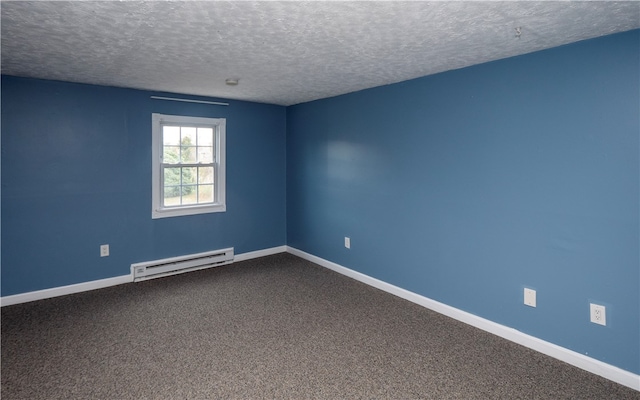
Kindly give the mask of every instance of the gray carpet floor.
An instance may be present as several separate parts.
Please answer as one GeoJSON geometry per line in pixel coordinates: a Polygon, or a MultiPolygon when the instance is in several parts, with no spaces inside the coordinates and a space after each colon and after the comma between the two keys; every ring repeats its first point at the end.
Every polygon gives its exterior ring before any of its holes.
{"type": "Polygon", "coordinates": [[[2,399],[361,399],[640,399],[640,393],[363,284],[288,254],[279,254],[216,268],[2,308],[1,389],[2,399]]]}

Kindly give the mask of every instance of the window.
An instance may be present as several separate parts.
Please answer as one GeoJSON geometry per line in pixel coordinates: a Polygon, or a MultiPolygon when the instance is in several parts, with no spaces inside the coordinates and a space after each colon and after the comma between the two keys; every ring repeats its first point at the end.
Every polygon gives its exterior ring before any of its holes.
{"type": "Polygon", "coordinates": [[[152,118],[152,157],[153,161],[152,180],[152,218],[158,218],[226,211],[225,196],[225,137],[226,119],[219,119],[165,115],[153,113],[152,118]]]}

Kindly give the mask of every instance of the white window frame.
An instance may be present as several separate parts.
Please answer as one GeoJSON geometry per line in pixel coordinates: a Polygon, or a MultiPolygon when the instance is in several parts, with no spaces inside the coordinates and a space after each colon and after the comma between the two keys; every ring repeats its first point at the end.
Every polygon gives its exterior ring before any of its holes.
{"type": "Polygon", "coordinates": [[[211,118],[182,116],[153,113],[152,118],[152,219],[207,213],[226,212],[226,118],[211,118]],[[168,124],[182,126],[200,126],[215,127],[214,132],[215,149],[214,160],[214,192],[216,197],[213,203],[163,207],[162,202],[163,193],[162,162],[163,147],[162,134],[162,126],[168,124]]]}

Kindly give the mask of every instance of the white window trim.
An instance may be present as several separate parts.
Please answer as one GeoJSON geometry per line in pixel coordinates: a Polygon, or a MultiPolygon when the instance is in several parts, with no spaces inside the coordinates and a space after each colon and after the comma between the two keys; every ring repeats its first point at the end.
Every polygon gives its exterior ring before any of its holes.
{"type": "Polygon", "coordinates": [[[226,118],[211,118],[178,116],[153,113],[152,118],[152,219],[208,213],[226,212],[226,118]],[[164,208],[161,203],[163,185],[160,172],[161,166],[162,135],[161,124],[171,123],[178,125],[214,125],[218,127],[215,139],[216,143],[215,150],[216,175],[214,179],[217,198],[215,203],[190,205],[176,207],[164,208]]]}

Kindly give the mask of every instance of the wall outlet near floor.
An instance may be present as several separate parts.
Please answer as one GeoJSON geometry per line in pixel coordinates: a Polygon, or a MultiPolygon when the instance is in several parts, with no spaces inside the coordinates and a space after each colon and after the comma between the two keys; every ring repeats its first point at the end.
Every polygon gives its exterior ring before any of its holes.
{"type": "Polygon", "coordinates": [[[536,307],[536,291],[532,289],[526,288],[524,288],[524,304],[531,307],[536,307]]]}
{"type": "Polygon", "coordinates": [[[349,237],[345,237],[344,240],[344,246],[348,249],[350,249],[350,239],[349,237]]]}
{"type": "Polygon", "coordinates": [[[107,244],[105,244],[100,246],[100,257],[105,257],[109,256],[109,245],[107,244]]]}
{"type": "Polygon", "coordinates": [[[601,325],[606,326],[606,306],[590,303],[590,322],[601,325]]]}

